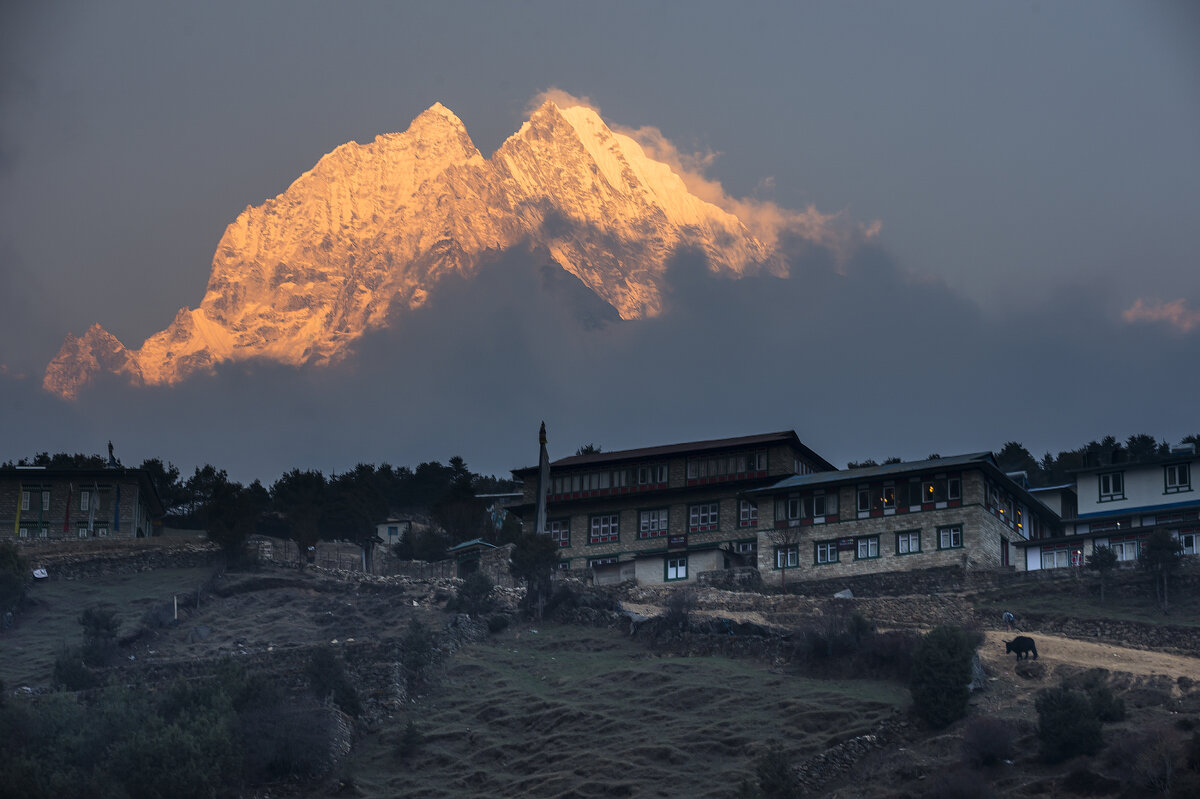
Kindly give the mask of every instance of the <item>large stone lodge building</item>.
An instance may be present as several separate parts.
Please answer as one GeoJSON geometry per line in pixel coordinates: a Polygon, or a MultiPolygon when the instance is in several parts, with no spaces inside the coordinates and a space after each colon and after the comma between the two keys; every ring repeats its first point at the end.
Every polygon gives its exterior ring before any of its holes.
{"type": "MultiPolygon", "coordinates": [[[[1170,525],[1188,553],[1196,553],[1199,507],[1189,481],[1195,452],[1181,451],[1154,464],[1082,471],[1076,484],[1031,492],[1021,474],[1004,474],[990,451],[838,471],[790,431],[566,457],[550,463],[546,531],[560,546],[560,566],[565,569],[590,570],[597,582],[681,583],[695,580],[698,573],[740,566],[756,567],[764,583],[946,566],[1031,570],[1079,565],[1095,543],[1118,547],[1122,558],[1134,559],[1149,529],[1129,533],[1130,526],[1170,525]],[[1152,476],[1162,474],[1162,485],[1154,490],[1152,476]]],[[[510,509],[532,523],[537,501],[538,467],[527,467],[512,472],[523,485],[522,503],[510,509]]]]}

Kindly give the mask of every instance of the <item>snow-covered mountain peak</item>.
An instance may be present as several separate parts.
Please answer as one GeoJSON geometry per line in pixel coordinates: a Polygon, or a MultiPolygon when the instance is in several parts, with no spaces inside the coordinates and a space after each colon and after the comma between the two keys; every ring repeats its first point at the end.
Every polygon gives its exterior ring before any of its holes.
{"type": "Polygon", "coordinates": [[[423,112],[401,133],[382,134],[367,144],[348,142],[329,152],[278,196],[244,210],[226,230],[217,247],[206,293],[196,309],[183,308],[167,328],[149,337],[138,350],[130,350],[97,325],[82,338],[69,337],[46,371],[45,388],[70,398],[99,371],[119,372],[135,383],[172,384],[223,363],[262,358],[295,365],[327,363],[345,357],[363,333],[388,325],[391,315],[424,305],[447,274],[470,278],[494,255],[519,245],[540,249],[626,320],[660,313],[667,264],[681,248],[704,253],[711,271],[739,275],[774,256],[734,215],[692,195],[670,165],[654,160],[633,137],[611,129],[590,107],[546,102],[488,159],[480,154],[458,116],[438,102],[423,112]]]}

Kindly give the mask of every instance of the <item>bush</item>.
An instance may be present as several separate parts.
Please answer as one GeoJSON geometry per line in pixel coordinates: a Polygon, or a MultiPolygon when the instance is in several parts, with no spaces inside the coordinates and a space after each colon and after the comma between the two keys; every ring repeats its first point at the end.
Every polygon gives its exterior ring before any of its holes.
{"type": "Polygon", "coordinates": [[[803,787],[799,781],[791,764],[791,759],[778,744],[774,744],[755,760],[755,783],[743,783],[740,794],[745,799],[798,799],[803,793],[803,787]]]}
{"type": "Polygon", "coordinates": [[[405,674],[408,690],[412,690],[425,679],[428,670],[434,660],[434,640],[432,634],[425,625],[415,618],[410,621],[409,628],[401,642],[400,662],[405,674]]]}
{"type": "Polygon", "coordinates": [[[116,636],[121,623],[113,609],[94,606],[86,609],[78,616],[77,621],[83,628],[83,647],[82,654],[84,662],[89,666],[100,667],[108,665],[116,654],[116,636]]]}
{"type": "Polygon", "coordinates": [[[970,765],[977,768],[994,766],[1005,760],[1011,760],[1016,752],[1016,732],[1010,723],[997,719],[985,717],[973,719],[967,723],[963,733],[962,748],[964,760],[970,765]]]}
{"type": "Polygon", "coordinates": [[[490,633],[495,634],[500,632],[509,627],[510,623],[509,617],[505,615],[495,615],[488,618],[487,625],[490,633]]]}
{"type": "Polygon", "coordinates": [[[494,589],[494,583],[482,572],[476,571],[467,576],[464,580],[450,606],[451,609],[474,616],[490,611],[493,606],[492,596],[494,589]]]}
{"type": "Polygon", "coordinates": [[[1141,790],[1164,796],[1170,796],[1182,759],[1172,736],[1165,727],[1140,733],[1121,746],[1121,762],[1128,768],[1130,784],[1141,790]]]}
{"type": "Polygon", "coordinates": [[[1038,715],[1038,732],[1041,756],[1049,763],[1055,763],[1080,754],[1092,755],[1100,750],[1102,743],[1101,723],[1087,694],[1062,686],[1040,690],[1034,700],[1038,715]]]}
{"type": "Polygon", "coordinates": [[[64,689],[70,691],[76,691],[94,688],[100,684],[100,678],[85,663],[83,650],[77,647],[71,648],[64,646],[60,650],[55,659],[52,677],[52,686],[56,689],[64,689]]]}
{"type": "Polygon", "coordinates": [[[0,542],[0,614],[16,608],[24,597],[28,579],[28,565],[25,559],[21,556],[15,542],[5,540],[0,542]]]}
{"type": "Polygon", "coordinates": [[[1086,693],[1099,720],[1103,723],[1117,722],[1124,720],[1126,714],[1125,701],[1115,695],[1108,681],[1106,672],[1100,669],[1093,669],[1086,672],[1070,685],[1086,693]]]}
{"type": "Polygon", "coordinates": [[[415,755],[424,743],[425,739],[424,735],[411,719],[407,723],[401,736],[397,744],[395,752],[398,759],[402,760],[406,760],[415,755]]]}
{"type": "Polygon", "coordinates": [[[333,725],[330,711],[307,700],[300,702],[284,702],[277,696],[249,704],[239,712],[238,727],[246,778],[252,782],[260,782],[297,777],[310,777],[321,773],[329,756],[333,725]]]}
{"type": "Polygon", "coordinates": [[[876,633],[864,639],[859,654],[861,672],[867,676],[891,678],[907,682],[911,679],[911,670],[915,649],[920,639],[915,632],[905,630],[876,633]]]}
{"type": "Polygon", "coordinates": [[[319,648],[313,652],[306,669],[311,689],[316,697],[321,700],[331,696],[335,704],[344,712],[351,716],[357,716],[363,711],[357,692],[346,673],[342,662],[330,648],[319,648]]]}
{"type": "Polygon", "coordinates": [[[944,727],[966,715],[974,652],[971,636],[958,627],[941,626],[923,636],[914,649],[910,685],[916,713],[925,723],[936,729],[944,727]]]}
{"type": "Polygon", "coordinates": [[[681,631],[688,629],[690,614],[696,609],[697,599],[695,592],[688,588],[679,588],[672,591],[664,606],[663,625],[668,629],[677,629],[681,631]]]}

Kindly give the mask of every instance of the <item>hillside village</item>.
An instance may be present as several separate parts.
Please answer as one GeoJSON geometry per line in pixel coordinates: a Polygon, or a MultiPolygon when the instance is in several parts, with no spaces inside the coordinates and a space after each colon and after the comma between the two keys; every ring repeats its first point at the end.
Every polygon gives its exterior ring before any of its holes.
{"type": "MultiPolygon", "coordinates": [[[[228,717],[224,774],[190,773],[191,795],[360,796],[641,795],[654,785],[663,796],[1188,795],[1200,782],[1200,664],[1200,570],[1195,562],[1198,502],[1193,496],[1194,443],[1136,455],[1116,445],[1084,457],[1069,481],[1043,487],[987,452],[837,469],[789,431],[610,452],[595,449],[513,472],[517,484],[479,481],[469,503],[444,503],[429,517],[376,505],[368,537],[333,542],[270,512],[267,525],[237,525],[214,513],[224,536],[167,529],[153,470],[126,468],[116,462],[0,468],[0,524],[26,577],[22,595],[5,616],[4,725],[51,705],[69,725],[75,705],[101,717],[116,686],[138,689],[150,719],[183,697],[228,717]],[[924,715],[910,666],[930,630],[963,630],[973,655],[963,717],[935,726],[924,715]],[[1043,751],[1041,696],[1056,689],[1116,701],[1095,747],[1055,760],[1043,751]],[[551,582],[541,602],[532,602],[533,573],[514,570],[538,517],[539,481],[544,488],[543,565],[551,582]],[[460,523],[482,507],[485,528],[440,550],[430,544],[437,527],[460,523]],[[591,740],[614,723],[657,741],[655,754],[616,741],[599,752],[591,740]],[[1018,633],[1035,638],[1040,658],[1017,661],[1004,644],[1018,633]],[[1146,559],[1167,541],[1172,556],[1157,573],[1146,559]],[[558,751],[567,773],[528,754],[558,751]],[[769,784],[771,763],[784,762],[784,787],[769,784]],[[711,738],[703,767],[688,751],[711,738]],[[668,695],[675,714],[652,711],[668,695]]],[[[79,764],[34,752],[36,737],[8,754],[7,773],[33,797],[64,788],[37,772],[38,757],[67,781],[82,779],[79,764]]],[[[129,790],[137,761],[117,743],[102,774],[129,790]]],[[[231,506],[254,510],[242,486],[232,485],[231,506]]]]}

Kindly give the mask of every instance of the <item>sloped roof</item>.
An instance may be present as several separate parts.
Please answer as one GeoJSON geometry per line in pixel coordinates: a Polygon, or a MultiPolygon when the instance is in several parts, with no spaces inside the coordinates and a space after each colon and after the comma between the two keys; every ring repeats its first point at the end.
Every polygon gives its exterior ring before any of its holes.
{"type": "MultiPolygon", "coordinates": [[[[794,431],[776,432],[737,437],[688,442],[632,449],[569,456],[551,462],[551,467],[556,469],[595,466],[623,461],[650,460],[673,456],[695,454],[782,443],[792,445],[820,464],[831,470],[836,468],[801,442],[794,431]]],[[[513,469],[514,476],[538,471],[536,466],[513,469]]]]}
{"type": "Polygon", "coordinates": [[[924,472],[973,466],[988,465],[1000,473],[994,458],[991,452],[980,452],[969,454],[836,471],[791,476],[767,487],[749,490],[745,493],[761,493],[776,492],[787,489],[856,482],[908,474],[914,472],[924,472]]]}

